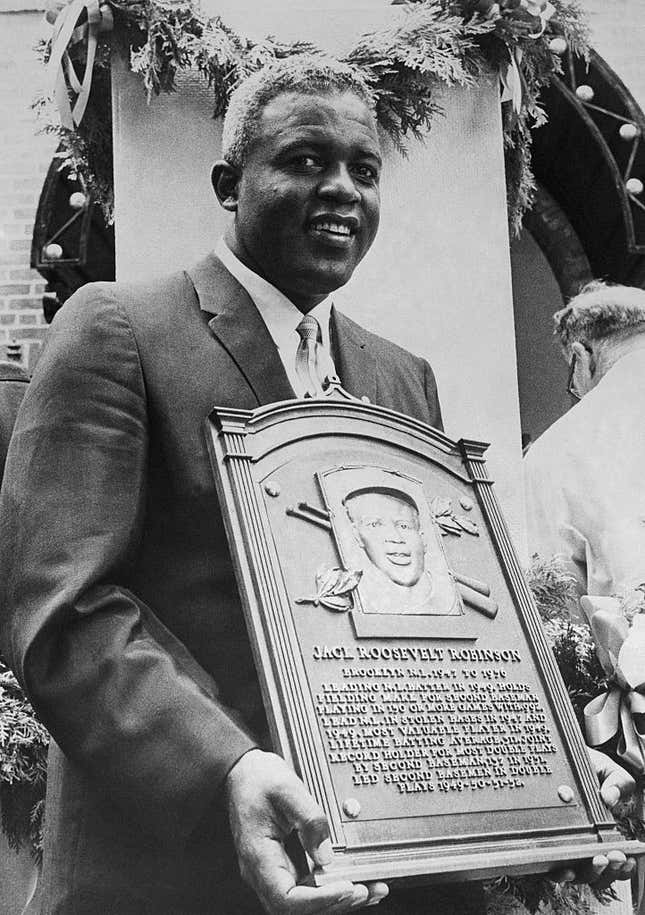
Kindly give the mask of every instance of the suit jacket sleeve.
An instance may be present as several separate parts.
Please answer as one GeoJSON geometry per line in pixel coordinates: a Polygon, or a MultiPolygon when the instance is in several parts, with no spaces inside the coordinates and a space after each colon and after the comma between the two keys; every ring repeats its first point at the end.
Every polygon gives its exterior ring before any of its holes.
{"type": "Polygon", "coordinates": [[[70,301],[56,318],[19,415],[7,462],[1,505],[2,541],[0,551],[2,587],[0,634],[4,650],[40,716],[66,754],[145,827],[173,841],[191,833],[233,764],[254,744],[218,702],[215,682],[137,596],[117,584],[136,555],[144,515],[148,437],[146,391],[135,341],[127,318],[106,293],[79,293],[70,301]]]}

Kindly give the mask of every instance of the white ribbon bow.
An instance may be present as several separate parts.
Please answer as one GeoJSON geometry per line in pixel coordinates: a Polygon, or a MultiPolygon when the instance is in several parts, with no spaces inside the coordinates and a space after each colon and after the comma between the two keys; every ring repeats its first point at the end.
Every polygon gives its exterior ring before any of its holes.
{"type": "Polygon", "coordinates": [[[61,9],[55,21],[48,64],[48,75],[53,95],[59,111],[61,124],[64,128],[73,129],[81,123],[90,95],[93,69],[99,32],[111,30],[113,24],[112,13],[107,5],[99,7],[99,0],[74,0],[61,9]],[[82,79],[78,78],[68,52],[68,47],[87,37],[87,48],[84,73],[82,79]],[[87,15],[87,22],[81,26],[77,25],[84,11],[87,15]],[[73,105],[70,101],[69,89],[76,95],[73,105]]]}
{"type": "Polygon", "coordinates": [[[591,700],[584,709],[585,729],[591,746],[599,746],[618,735],[617,754],[637,772],[645,772],[645,613],[636,613],[630,623],[625,616],[617,599],[609,597],[582,597],[581,604],[588,616],[597,646],[598,657],[610,681],[607,692],[591,700]]]}

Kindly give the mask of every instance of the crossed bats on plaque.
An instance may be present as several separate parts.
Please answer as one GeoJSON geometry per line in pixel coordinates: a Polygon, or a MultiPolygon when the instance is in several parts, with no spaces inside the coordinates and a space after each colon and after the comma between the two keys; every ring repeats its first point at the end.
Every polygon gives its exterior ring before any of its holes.
{"type": "MultiPolygon", "coordinates": [[[[366,486],[346,494],[342,501],[346,531],[352,531],[354,541],[352,555],[362,559],[345,564],[360,567],[324,566],[318,569],[315,578],[315,593],[297,599],[295,603],[319,605],[333,612],[346,612],[356,607],[354,594],[358,591],[364,613],[455,616],[464,614],[457,597],[458,592],[463,604],[491,619],[497,615],[498,605],[491,597],[490,585],[449,569],[441,548],[432,550],[427,531],[423,529],[417,504],[410,494],[400,489],[381,486],[366,486]]],[[[479,537],[478,524],[465,514],[456,512],[450,499],[438,496],[430,502],[430,517],[441,537],[479,537]]],[[[286,514],[326,530],[339,541],[330,511],[300,501],[286,508],[286,514]]],[[[473,502],[465,497],[459,500],[464,513],[472,511],[473,502]]]]}

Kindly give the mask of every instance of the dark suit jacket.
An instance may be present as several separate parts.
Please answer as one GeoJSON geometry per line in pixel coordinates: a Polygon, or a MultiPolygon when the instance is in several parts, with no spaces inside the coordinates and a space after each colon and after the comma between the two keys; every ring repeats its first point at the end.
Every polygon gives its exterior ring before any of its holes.
{"type": "MultiPolygon", "coordinates": [[[[265,721],[205,444],[204,421],[214,405],[249,408],[294,396],[273,342],[250,298],[213,255],[190,270],[147,285],[91,284],[75,294],[56,317],[21,410],[9,454],[1,504],[2,647],[62,751],[52,750],[47,803],[47,846],[41,895],[43,912],[94,915],[230,913],[258,912],[258,903],[241,886],[219,797],[223,779],[241,754],[256,743],[265,721]]],[[[428,364],[334,312],[332,331],[337,369],[348,391],[437,426],[441,421],[433,375],[428,364]]]]}
{"type": "Polygon", "coordinates": [[[26,391],[29,380],[29,376],[26,370],[19,364],[9,361],[0,361],[0,481],[4,472],[5,460],[9,444],[19,407],[26,391]]]}

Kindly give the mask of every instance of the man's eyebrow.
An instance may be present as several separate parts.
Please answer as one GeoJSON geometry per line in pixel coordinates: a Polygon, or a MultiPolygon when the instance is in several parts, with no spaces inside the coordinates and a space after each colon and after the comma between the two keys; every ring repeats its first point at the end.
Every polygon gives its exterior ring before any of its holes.
{"type": "MultiPolygon", "coordinates": [[[[331,142],[328,137],[310,134],[311,135],[301,136],[287,141],[281,146],[278,154],[281,156],[286,155],[304,148],[310,148],[323,149],[330,146],[331,142]]],[[[378,151],[367,149],[362,147],[354,151],[354,158],[369,159],[374,160],[380,167],[382,164],[382,159],[378,151]]]]}

